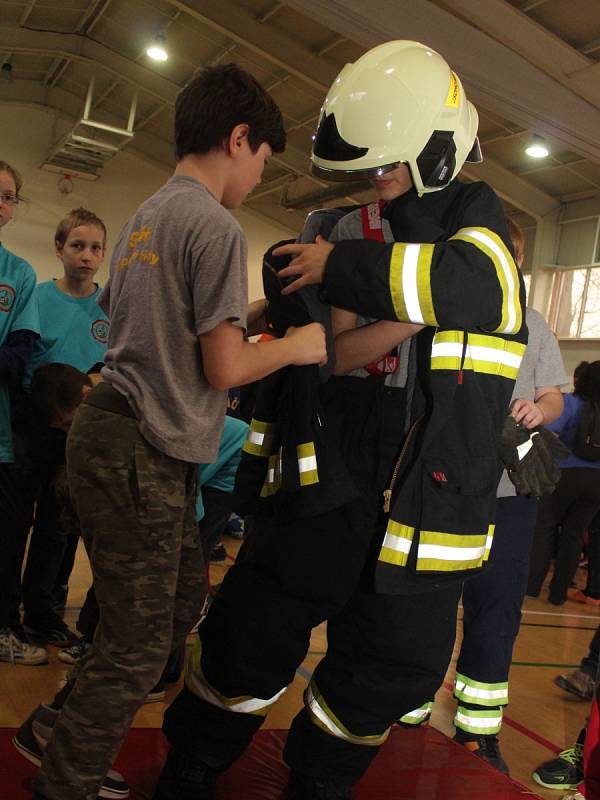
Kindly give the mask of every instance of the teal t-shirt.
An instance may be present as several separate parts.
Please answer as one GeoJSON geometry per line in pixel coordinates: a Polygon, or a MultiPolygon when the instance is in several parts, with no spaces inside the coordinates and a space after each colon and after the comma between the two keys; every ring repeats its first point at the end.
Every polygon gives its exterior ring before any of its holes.
{"type": "Polygon", "coordinates": [[[241,459],[242,449],[249,427],[246,423],[239,419],[226,416],[217,458],[214,463],[200,465],[198,476],[198,491],[196,507],[196,520],[200,521],[204,516],[204,509],[201,491],[201,486],[207,486],[228,493],[233,493],[236,473],[241,459]]]}
{"type": "Polygon", "coordinates": [[[51,363],[63,363],[68,364],[86,373],[97,363],[103,362],[107,345],[109,326],[108,317],[96,302],[102,291],[99,286],[91,296],[83,298],[73,297],[61,291],[53,279],[37,286],[35,292],[41,328],[41,337],[36,343],[31,361],[24,380],[25,389],[29,387],[33,373],[40,365],[51,363]]]}
{"type": "MultiPolygon", "coordinates": [[[[16,331],[27,330],[39,333],[40,329],[37,307],[34,297],[36,281],[35,273],[29,263],[13,254],[0,244],[0,346],[4,345],[9,334],[16,331]]],[[[10,398],[7,384],[0,382],[0,463],[10,463],[14,460],[12,441],[10,398]]]]}

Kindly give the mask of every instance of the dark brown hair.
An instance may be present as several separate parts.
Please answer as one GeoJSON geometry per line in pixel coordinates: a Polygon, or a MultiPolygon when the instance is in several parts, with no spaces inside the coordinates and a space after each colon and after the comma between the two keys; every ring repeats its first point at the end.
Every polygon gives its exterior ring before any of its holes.
{"type": "Polygon", "coordinates": [[[31,403],[32,409],[36,416],[43,424],[48,425],[65,413],[71,411],[81,403],[83,395],[82,390],[84,386],[92,386],[89,376],[70,365],[61,363],[53,363],[40,366],[33,374],[31,385],[31,403]]]}
{"type": "Polygon", "coordinates": [[[574,375],[574,390],[576,394],[600,403],[600,360],[592,362],[583,361],[575,368],[574,375]]]}
{"type": "Polygon", "coordinates": [[[104,223],[96,214],[82,207],[80,207],[70,211],[64,219],[60,221],[56,229],[55,236],[55,241],[64,245],[71,231],[75,228],[84,225],[95,225],[103,231],[104,246],[106,246],[107,229],[104,223]]]}
{"type": "Polygon", "coordinates": [[[506,222],[509,235],[514,249],[515,261],[518,265],[520,259],[521,261],[524,256],[525,236],[521,227],[511,218],[507,216],[506,222]]]}
{"type": "Polygon", "coordinates": [[[203,154],[220,147],[238,124],[249,125],[248,142],[254,153],[264,141],[269,144],[273,152],[281,152],[285,149],[286,137],[281,112],[272,98],[253,76],[234,64],[203,68],[179,93],[175,105],[175,137],[176,157],[178,161],[188,154],[203,154]]]}

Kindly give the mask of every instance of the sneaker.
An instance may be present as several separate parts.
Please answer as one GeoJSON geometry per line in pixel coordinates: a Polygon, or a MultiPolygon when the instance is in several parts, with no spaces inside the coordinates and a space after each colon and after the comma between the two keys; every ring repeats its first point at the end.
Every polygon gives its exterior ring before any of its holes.
{"type": "Polygon", "coordinates": [[[571,601],[580,603],[585,604],[596,607],[600,607],[600,598],[594,598],[586,594],[582,591],[578,589],[568,589],[567,594],[567,599],[571,601]]]}
{"type": "Polygon", "coordinates": [[[91,646],[91,642],[85,637],[81,637],[80,640],[70,647],[65,647],[60,650],[57,656],[58,660],[64,663],[72,665],[76,663],[87,653],[91,646]]]}
{"type": "Polygon", "coordinates": [[[25,624],[25,631],[31,637],[33,641],[42,642],[60,647],[69,646],[75,644],[79,641],[80,637],[77,633],[73,631],[57,616],[44,625],[36,626],[25,624]]]}
{"type": "Polygon", "coordinates": [[[219,563],[225,561],[227,557],[227,553],[225,547],[222,543],[218,543],[213,549],[210,556],[210,561],[219,563]]]}
{"type": "Polygon", "coordinates": [[[556,676],[553,681],[558,687],[574,695],[583,700],[589,700],[593,698],[595,686],[594,678],[579,667],[571,672],[556,676]]]}
{"type": "Polygon", "coordinates": [[[486,761],[501,772],[507,775],[509,774],[508,766],[502,756],[500,751],[499,742],[495,735],[481,735],[465,741],[460,740],[455,738],[461,745],[478,757],[486,761]]]}
{"type": "Polygon", "coordinates": [[[239,540],[243,540],[244,536],[244,521],[240,518],[235,515],[232,515],[227,524],[225,528],[225,534],[232,538],[239,540]]]}
{"type": "Polygon", "coordinates": [[[319,779],[291,770],[288,784],[290,800],[352,800],[352,795],[351,786],[329,779],[319,779]]]}
{"type": "Polygon", "coordinates": [[[563,797],[562,800],[586,800],[586,798],[584,794],[583,794],[579,791],[573,791],[575,792],[571,792],[563,797]]]}
{"type": "Polygon", "coordinates": [[[576,789],[583,779],[583,744],[577,743],[572,747],[563,751],[555,758],[540,765],[533,774],[533,780],[540,785],[550,789],[576,789]]]}
{"type": "Polygon", "coordinates": [[[184,753],[178,752],[172,748],[169,752],[167,760],[159,778],[153,800],[212,800],[215,796],[215,785],[218,772],[201,761],[193,758],[184,753]]]}
{"type": "MultiPolygon", "coordinates": [[[[60,712],[45,705],[40,705],[21,726],[13,739],[14,746],[27,760],[39,767],[42,761],[43,754],[51,735],[53,726],[60,712]]],[[[123,777],[114,770],[110,770],[104,780],[97,798],[105,798],[109,800],[126,800],[129,796],[129,788],[123,777]]]]}
{"type": "Polygon", "coordinates": [[[0,631],[0,661],[4,662],[8,662],[14,665],[40,665],[48,663],[48,654],[46,649],[30,643],[22,639],[9,628],[2,628],[0,631]]]}

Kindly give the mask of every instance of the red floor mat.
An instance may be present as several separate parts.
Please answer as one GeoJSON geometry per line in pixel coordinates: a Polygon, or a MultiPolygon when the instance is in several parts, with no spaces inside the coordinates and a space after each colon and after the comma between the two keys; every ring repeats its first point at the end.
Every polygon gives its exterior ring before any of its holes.
{"type": "MultiPolygon", "coordinates": [[[[536,798],[529,790],[504,776],[433,728],[415,730],[396,728],[356,790],[356,800],[511,800],[515,798],[536,798]]],[[[231,769],[221,777],[218,786],[218,800],[286,800],[287,769],[281,758],[282,746],[288,731],[262,731],[257,734],[251,747],[231,769]]],[[[166,747],[160,731],[153,729],[132,729],[115,766],[131,784],[131,800],[150,800],[160,765],[165,757],[166,747]]],[[[0,800],[31,800],[29,785],[36,768],[20,756],[11,745],[13,729],[0,729],[0,800]]]]}

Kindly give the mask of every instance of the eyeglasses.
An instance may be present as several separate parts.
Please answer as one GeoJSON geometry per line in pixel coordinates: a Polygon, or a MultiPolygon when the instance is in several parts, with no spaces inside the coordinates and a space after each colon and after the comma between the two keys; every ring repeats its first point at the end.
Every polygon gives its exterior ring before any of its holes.
{"type": "Polygon", "coordinates": [[[5,193],[0,193],[0,200],[6,205],[12,206],[17,205],[19,201],[18,197],[11,193],[7,192],[5,193]]]}

